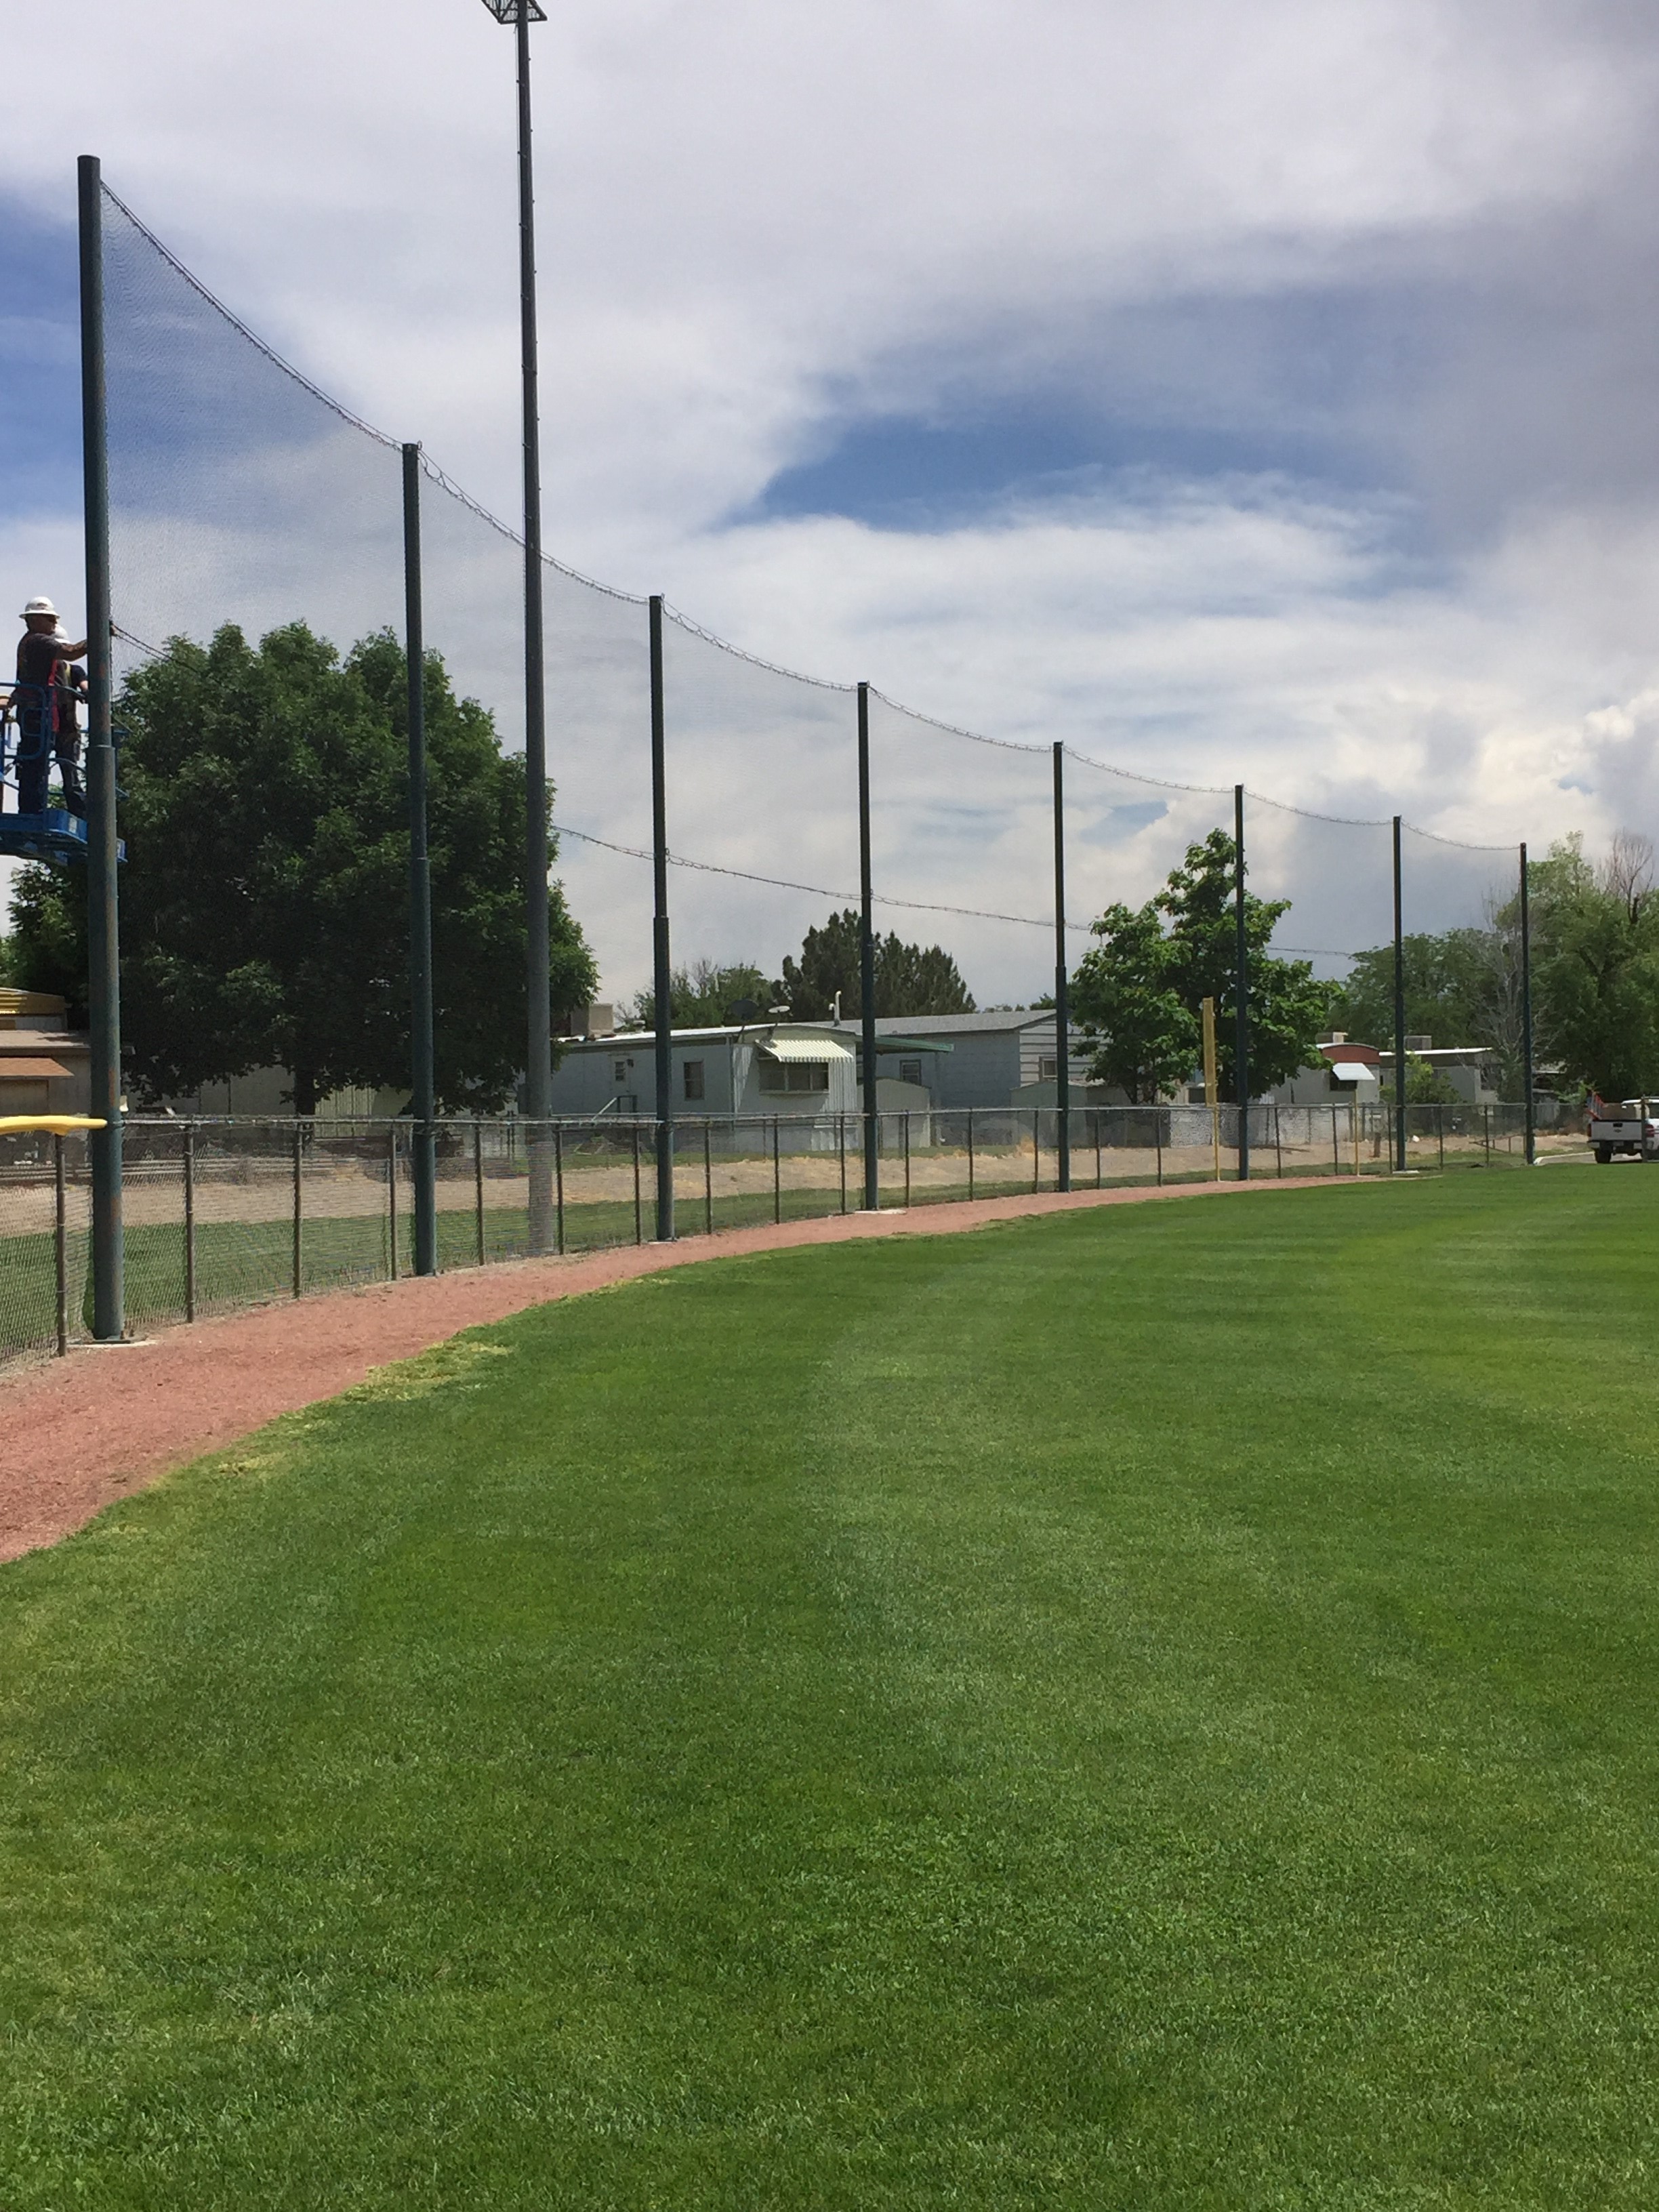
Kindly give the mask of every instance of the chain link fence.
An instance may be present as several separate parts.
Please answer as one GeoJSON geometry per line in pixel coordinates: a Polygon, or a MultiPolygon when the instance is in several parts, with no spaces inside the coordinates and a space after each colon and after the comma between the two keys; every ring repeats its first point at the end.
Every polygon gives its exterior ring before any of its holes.
{"type": "MultiPolygon", "coordinates": [[[[126,1122],[124,1205],[127,1315],[133,1333],[256,1304],[398,1278],[414,1267],[414,1197],[410,1121],[167,1118],[126,1122]]],[[[437,1132],[437,1263],[444,1272],[529,1256],[531,1146],[551,1151],[554,1195],[550,1249],[572,1255],[650,1241],[656,1234],[656,1127],[647,1120],[532,1123],[521,1120],[445,1121],[437,1132]]],[[[852,1113],[830,1117],[730,1117],[677,1121],[672,1133],[676,1230],[680,1237],[856,1211],[863,1206],[863,1119],[852,1113]]],[[[90,1176],[85,1139],[41,1135],[0,1139],[0,1364],[63,1352],[88,1337],[90,1176]]],[[[908,1207],[1058,1188],[1060,1125],[1054,1109],[978,1109],[882,1114],[878,1118],[878,1184],[883,1207],[908,1207]]],[[[1071,1166],[1073,1188],[1170,1184],[1237,1177],[1238,1109],[1168,1105],[1073,1109],[1071,1166]]],[[[1255,1178],[1387,1175],[1394,1171],[1392,1108],[1339,1103],[1249,1109],[1249,1136],[1255,1178]]],[[[1526,1116],[1520,1105],[1409,1106],[1407,1152],[1413,1170],[1435,1171],[1523,1164],[1526,1116]]],[[[1577,1120],[1540,1101],[1539,1157],[1585,1155],[1577,1120]]]]}

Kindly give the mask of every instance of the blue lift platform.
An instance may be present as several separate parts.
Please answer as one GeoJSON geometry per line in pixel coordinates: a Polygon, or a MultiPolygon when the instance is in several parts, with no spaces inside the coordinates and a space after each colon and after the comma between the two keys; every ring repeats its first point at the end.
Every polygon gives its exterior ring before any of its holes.
{"type": "MultiPolygon", "coordinates": [[[[9,695],[0,705],[0,857],[30,859],[60,866],[87,858],[88,829],[85,818],[59,805],[29,814],[12,810],[19,792],[19,764],[52,750],[43,687],[15,683],[8,687],[9,695]],[[27,713],[31,694],[40,694],[40,707],[32,714],[27,713]]],[[[125,860],[125,843],[118,843],[118,859],[125,860]]]]}

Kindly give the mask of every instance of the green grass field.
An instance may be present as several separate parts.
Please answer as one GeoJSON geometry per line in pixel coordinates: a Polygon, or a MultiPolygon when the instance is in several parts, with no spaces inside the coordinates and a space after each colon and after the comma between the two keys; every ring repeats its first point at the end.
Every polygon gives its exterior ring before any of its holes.
{"type": "Polygon", "coordinates": [[[1659,2199],[1656,1474],[1659,1175],[1520,1174],[1154,1206],[708,1265],[545,1310],[477,1334],[167,1481],[55,1551],[1,1569],[0,2206],[46,2208],[578,2207],[642,2212],[1042,2208],[1645,2209],[1659,2199]]]}

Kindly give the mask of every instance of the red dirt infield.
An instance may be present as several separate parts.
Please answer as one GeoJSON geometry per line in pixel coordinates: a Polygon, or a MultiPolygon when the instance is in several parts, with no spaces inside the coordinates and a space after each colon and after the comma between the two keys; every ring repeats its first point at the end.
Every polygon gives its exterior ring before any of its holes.
{"type": "Polygon", "coordinates": [[[270,1304],[167,1330],[135,1345],[78,1348],[64,1359],[20,1369],[0,1382],[0,1562],[57,1541],[167,1470],[232,1443],[277,1415],[308,1406],[360,1382],[375,1368],[417,1355],[467,1328],[500,1320],[535,1305],[702,1261],[876,1237],[955,1233],[1024,1217],[1125,1204],[1307,1188],[1353,1189],[1357,1181],[1291,1180],[1036,1194],[792,1222],[577,1256],[519,1261],[270,1304]]]}

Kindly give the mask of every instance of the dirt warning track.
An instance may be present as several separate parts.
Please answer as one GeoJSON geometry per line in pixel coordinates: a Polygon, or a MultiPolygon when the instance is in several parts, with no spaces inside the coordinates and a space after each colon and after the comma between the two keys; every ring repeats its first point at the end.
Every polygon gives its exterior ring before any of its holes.
{"type": "Polygon", "coordinates": [[[1358,1182],[1291,1178],[1248,1184],[1199,1184],[1024,1195],[792,1222],[572,1257],[532,1260],[318,1296],[173,1328],[138,1345],[86,1348],[0,1381],[0,1562],[56,1541],[166,1470],[233,1442],[268,1420],[337,1394],[384,1364],[415,1356],[466,1328],[500,1320],[532,1306],[672,1268],[730,1256],[879,1237],[960,1232],[1014,1218],[1125,1204],[1259,1195],[1299,1188],[1356,1189],[1358,1182]]]}

